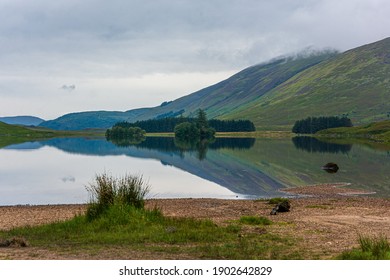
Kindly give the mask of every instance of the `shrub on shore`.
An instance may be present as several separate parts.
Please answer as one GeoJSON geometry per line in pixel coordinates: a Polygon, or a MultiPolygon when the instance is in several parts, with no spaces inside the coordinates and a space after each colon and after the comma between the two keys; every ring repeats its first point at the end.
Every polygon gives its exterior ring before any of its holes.
{"type": "Polygon", "coordinates": [[[142,176],[135,176],[127,174],[124,177],[116,178],[104,172],[103,174],[95,176],[95,180],[86,187],[90,195],[90,200],[86,214],[89,221],[98,217],[109,208],[114,205],[123,206],[130,206],[139,209],[143,209],[145,196],[148,194],[150,187],[144,180],[142,176]]]}

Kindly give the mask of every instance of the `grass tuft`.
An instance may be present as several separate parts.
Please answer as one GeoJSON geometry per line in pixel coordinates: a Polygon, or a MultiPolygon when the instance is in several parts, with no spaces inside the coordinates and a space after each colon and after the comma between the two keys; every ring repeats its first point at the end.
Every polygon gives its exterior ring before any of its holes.
{"type": "Polygon", "coordinates": [[[90,195],[90,202],[88,206],[86,215],[89,220],[92,220],[98,217],[113,205],[131,206],[135,208],[142,209],[144,208],[144,200],[149,191],[150,187],[146,184],[141,176],[126,175],[120,178],[116,178],[104,172],[103,174],[95,176],[95,181],[86,187],[90,195]]]}
{"type": "Polygon", "coordinates": [[[355,249],[345,252],[341,254],[340,259],[349,260],[390,260],[390,244],[386,236],[382,235],[375,237],[370,237],[359,235],[359,240],[360,248],[355,249]]]}

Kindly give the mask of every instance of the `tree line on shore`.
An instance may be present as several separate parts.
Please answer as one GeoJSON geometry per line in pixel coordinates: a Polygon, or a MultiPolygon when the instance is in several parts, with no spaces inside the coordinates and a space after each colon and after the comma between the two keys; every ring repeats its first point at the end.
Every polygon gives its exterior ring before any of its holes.
{"type": "MultiPolygon", "coordinates": [[[[139,121],[131,123],[127,122],[119,122],[112,128],[117,127],[127,128],[132,127],[138,127],[144,130],[148,133],[155,133],[174,132],[176,125],[187,122],[188,123],[196,123],[197,118],[193,118],[181,117],[175,118],[169,117],[171,118],[154,119],[139,121]]],[[[255,131],[255,127],[253,123],[248,120],[222,120],[212,119],[208,120],[209,126],[214,128],[216,132],[248,132],[255,131]]]]}
{"type": "MultiPolygon", "coordinates": [[[[188,121],[180,122],[173,128],[175,135],[175,145],[184,150],[196,148],[199,152],[199,159],[204,159],[207,152],[208,144],[214,141],[215,129],[211,127],[207,118],[205,111],[199,109],[197,115],[197,116],[192,122],[188,121]]],[[[134,127],[127,123],[119,123],[106,131],[106,139],[120,146],[126,146],[130,144],[136,143],[138,144],[145,140],[145,130],[139,127],[134,127]]],[[[157,123],[161,123],[159,120],[157,123]]]]}
{"type": "Polygon", "coordinates": [[[351,127],[353,126],[352,122],[349,118],[345,117],[329,116],[331,117],[308,117],[308,118],[296,121],[292,129],[292,133],[305,134],[313,134],[321,130],[332,128],[341,127],[351,127]]]}

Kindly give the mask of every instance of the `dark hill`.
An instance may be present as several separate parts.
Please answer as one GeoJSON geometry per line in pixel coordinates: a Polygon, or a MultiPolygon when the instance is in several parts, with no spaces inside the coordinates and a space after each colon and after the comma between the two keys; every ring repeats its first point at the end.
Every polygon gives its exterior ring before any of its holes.
{"type": "Polygon", "coordinates": [[[4,123],[14,125],[14,124],[19,125],[33,126],[37,126],[43,122],[44,122],[44,120],[40,118],[32,116],[15,116],[11,117],[0,117],[0,121],[4,123]]]}

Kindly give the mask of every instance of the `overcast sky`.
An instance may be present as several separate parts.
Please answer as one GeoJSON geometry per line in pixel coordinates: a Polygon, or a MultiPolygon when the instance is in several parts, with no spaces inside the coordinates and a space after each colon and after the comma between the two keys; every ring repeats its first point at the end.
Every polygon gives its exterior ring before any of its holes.
{"type": "Polygon", "coordinates": [[[239,70],[281,55],[294,53],[309,47],[315,49],[334,48],[342,51],[379,40],[390,36],[390,1],[386,0],[198,0],[78,0],[0,0],[0,116],[33,115],[49,120],[70,112],[92,110],[117,110],[121,111],[142,107],[150,107],[183,96],[227,78],[239,70]]]}

